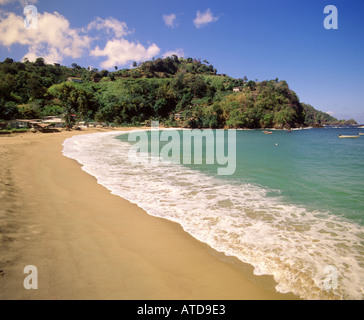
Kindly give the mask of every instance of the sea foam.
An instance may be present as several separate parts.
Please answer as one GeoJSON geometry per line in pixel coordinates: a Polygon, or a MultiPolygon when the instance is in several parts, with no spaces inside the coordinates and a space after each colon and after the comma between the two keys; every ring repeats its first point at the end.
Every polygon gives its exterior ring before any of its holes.
{"type": "Polygon", "coordinates": [[[145,210],[148,214],[177,222],[190,234],[197,239],[209,245],[216,250],[237,258],[252,265],[256,275],[272,275],[277,283],[276,289],[280,292],[291,292],[304,299],[363,299],[364,273],[364,227],[326,212],[310,211],[305,208],[283,202],[280,198],[278,192],[247,183],[236,183],[207,175],[196,170],[172,163],[144,161],[136,163],[127,157],[131,145],[115,138],[123,132],[112,132],[74,136],[64,142],[63,155],[78,161],[86,172],[96,177],[98,183],[110,190],[112,194],[118,195],[136,204],[145,210]],[[336,282],[331,279],[330,269],[335,271],[336,282]],[[267,194],[277,194],[276,198],[267,194]]]}

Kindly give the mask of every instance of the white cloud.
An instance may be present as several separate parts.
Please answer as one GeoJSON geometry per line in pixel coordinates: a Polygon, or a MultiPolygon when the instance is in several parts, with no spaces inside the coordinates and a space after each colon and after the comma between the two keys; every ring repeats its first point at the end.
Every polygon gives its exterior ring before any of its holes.
{"type": "Polygon", "coordinates": [[[163,19],[165,23],[168,27],[174,28],[176,25],[176,15],[173,13],[169,15],[163,15],[163,19]]]}
{"type": "Polygon", "coordinates": [[[158,46],[154,43],[148,47],[143,46],[141,43],[129,41],[123,38],[128,34],[132,33],[125,22],[121,22],[114,18],[109,18],[105,20],[97,18],[88,25],[87,30],[91,30],[95,29],[101,31],[105,31],[107,35],[112,35],[112,38],[108,40],[104,48],[103,49],[97,46],[92,50],[90,51],[90,55],[94,57],[107,57],[101,64],[101,67],[107,69],[112,68],[117,65],[124,65],[131,61],[135,61],[139,62],[145,60],[150,59],[159,54],[160,50],[158,46]]]}
{"type": "Polygon", "coordinates": [[[112,68],[116,65],[121,66],[133,61],[140,62],[155,57],[160,53],[160,49],[155,43],[145,46],[137,41],[130,41],[125,39],[126,36],[132,33],[125,22],[122,22],[114,18],[103,19],[97,18],[91,22],[84,28],[72,28],[69,21],[63,16],[57,12],[51,13],[46,12],[38,15],[38,29],[26,29],[24,25],[24,16],[18,15],[14,13],[4,13],[0,12],[0,44],[6,47],[10,50],[13,45],[22,45],[27,47],[27,52],[23,58],[27,57],[30,61],[34,61],[38,57],[43,57],[47,63],[61,62],[66,58],[96,57],[101,59],[101,68],[112,68]],[[96,41],[103,42],[97,45],[96,41]]]}
{"type": "Polygon", "coordinates": [[[215,22],[220,18],[214,16],[210,9],[207,9],[206,11],[202,13],[199,11],[197,11],[197,13],[196,17],[193,21],[196,27],[199,28],[204,26],[210,23],[215,22]]]}
{"type": "Polygon", "coordinates": [[[9,48],[15,44],[19,44],[28,46],[28,53],[24,56],[33,61],[37,57],[43,57],[49,63],[62,61],[64,57],[80,58],[84,54],[86,49],[91,45],[92,38],[86,35],[81,34],[79,30],[71,28],[68,20],[57,12],[51,13],[38,14],[38,30],[31,29],[27,30],[24,26],[24,18],[13,13],[7,13],[4,18],[0,20],[0,35],[1,33],[0,44],[9,48]]]}
{"type": "Polygon", "coordinates": [[[147,48],[138,42],[131,42],[125,39],[114,39],[109,41],[108,40],[104,49],[102,49],[98,46],[90,52],[90,55],[96,57],[107,57],[107,59],[101,63],[101,67],[106,69],[111,68],[117,65],[124,65],[128,62],[133,61],[139,62],[148,59],[150,59],[159,54],[160,48],[156,44],[152,44],[147,48]]]}
{"type": "Polygon", "coordinates": [[[163,54],[163,58],[170,57],[173,55],[175,55],[179,57],[184,57],[185,55],[185,54],[182,48],[178,48],[178,49],[170,51],[168,51],[163,54]]]}
{"type": "Polygon", "coordinates": [[[20,3],[24,8],[24,6],[34,4],[38,2],[38,0],[0,0],[0,5],[4,5],[10,3],[20,3]]]}
{"type": "Polygon", "coordinates": [[[95,29],[99,31],[104,31],[108,34],[113,34],[115,37],[120,38],[132,33],[132,32],[128,30],[127,24],[116,19],[112,17],[111,17],[107,19],[102,19],[98,17],[88,25],[87,30],[88,31],[95,29]]]}

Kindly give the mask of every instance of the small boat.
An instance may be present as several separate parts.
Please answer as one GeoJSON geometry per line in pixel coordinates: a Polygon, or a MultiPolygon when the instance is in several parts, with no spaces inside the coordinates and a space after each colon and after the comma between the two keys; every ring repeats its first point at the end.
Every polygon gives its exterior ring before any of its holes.
{"type": "Polygon", "coordinates": [[[270,131],[263,131],[264,134],[272,134],[272,132],[270,131]]]}
{"type": "Polygon", "coordinates": [[[292,130],[288,130],[285,132],[289,133],[292,133],[292,130]]]}
{"type": "Polygon", "coordinates": [[[360,136],[364,136],[364,133],[360,132],[359,135],[360,136]]]}
{"type": "Polygon", "coordinates": [[[359,135],[339,135],[339,138],[359,138],[359,135]]]}
{"type": "Polygon", "coordinates": [[[357,128],[364,128],[364,126],[360,126],[357,128]]]}

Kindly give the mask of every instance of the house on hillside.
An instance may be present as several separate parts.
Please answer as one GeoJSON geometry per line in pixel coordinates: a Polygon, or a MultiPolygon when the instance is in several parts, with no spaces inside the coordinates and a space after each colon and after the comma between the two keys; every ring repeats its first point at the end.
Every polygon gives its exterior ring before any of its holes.
{"type": "Polygon", "coordinates": [[[69,77],[68,76],[67,81],[70,82],[81,83],[83,82],[81,78],[69,77]]]}
{"type": "Polygon", "coordinates": [[[242,91],[242,87],[234,87],[233,90],[233,92],[241,92],[242,91]]]}

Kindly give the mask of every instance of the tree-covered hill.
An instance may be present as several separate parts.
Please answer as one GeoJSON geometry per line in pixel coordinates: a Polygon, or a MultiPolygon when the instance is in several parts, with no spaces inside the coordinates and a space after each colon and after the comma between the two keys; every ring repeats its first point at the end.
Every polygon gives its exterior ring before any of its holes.
{"type": "Polygon", "coordinates": [[[172,55],[172,57],[167,57],[164,59],[159,58],[155,60],[143,62],[138,66],[134,61],[134,69],[126,69],[115,72],[113,74],[116,78],[120,77],[125,78],[170,78],[182,73],[200,74],[207,75],[216,75],[216,69],[205,60],[202,62],[200,60],[189,58],[185,59],[183,58],[179,58],[175,55],[172,55]]]}
{"type": "Polygon", "coordinates": [[[272,80],[259,82],[246,79],[236,79],[223,75],[218,75],[216,69],[208,62],[190,58],[185,59],[174,56],[144,62],[139,65],[133,63],[133,68],[120,70],[115,65],[115,71],[88,69],[72,64],[71,68],[63,66],[46,64],[41,57],[34,62],[16,62],[9,58],[0,64],[0,119],[9,120],[17,118],[34,119],[50,115],[59,115],[76,114],[78,120],[106,122],[116,125],[138,125],[150,120],[158,120],[167,126],[202,128],[253,128],[272,127],[281,128],[298,127],[315,124],[327,124],[337,120],[300,102],[295,92],[291,90],[285,81],[272,80]],[[67,81],[69,77],[77,78],[77,82],[67,81]]]}
{"type": "Polygon", "coordinates": [[[305,113],[305,123],[310,126],[321,125],[356,125],[357,123],[356,121],[352,119],[348,120],[339,120],[332,116],[327,113],[320,111],[316,110],[313,106],[309,105],[310,104],[301,103],[304,109],[305,113]]]}

